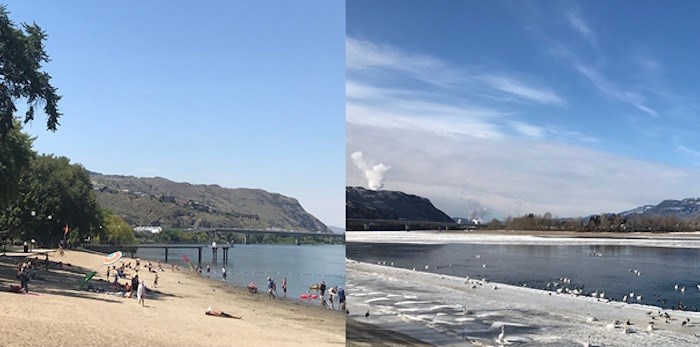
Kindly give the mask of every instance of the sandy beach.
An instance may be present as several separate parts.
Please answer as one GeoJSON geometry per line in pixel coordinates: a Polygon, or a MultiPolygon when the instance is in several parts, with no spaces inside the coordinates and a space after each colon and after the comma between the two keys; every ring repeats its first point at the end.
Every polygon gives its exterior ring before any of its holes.
{"type": "MultiPolygon", "coordinates": [[[[63,257],[50,250],[51,269],[47,272],[42,266],[36,273],[41,279],[29,281],[29,295],[9,292],[10,285],[19,285],[16,275],[16,264],[25,258],[20,254],[0,258],[0,347],[25,346],[227,346],[259,346],[263,345],[286,346],[336,346],[345,345],[345,315],[339,312],[290,300],[268,300],[265,294],[251,295],[246,289],[198,277],[185,266],[181,265],[181,272],[173,272],[167,263],[164,271],[159,273],[158,287],[153,287],[154,273],[141,269],[139,277],[145,279],[148,289],[144,307],[139,306],[136,299],[77,289],[85,274],[93,270],[98,272],[90,283],[106,288],[106,267],[101,265],[104,255],[79,251],[67,251],[63,257]],[[221,318],[204,315],[208,306],[233,315],[240,315],[242,319],[221,318]],[[66,265],[58,269],[59,260],[66,265]]],[[[125,258],[126,262],[134,260],[125,258]]]]}

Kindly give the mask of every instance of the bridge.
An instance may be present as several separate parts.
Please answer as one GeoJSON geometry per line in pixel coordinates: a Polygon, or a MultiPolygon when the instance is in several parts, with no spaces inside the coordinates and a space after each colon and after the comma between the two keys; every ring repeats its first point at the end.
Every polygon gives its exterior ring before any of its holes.
{"type": "Polygon", "coordinates": [[[202,248],[212,248],[212,262],[217,263],[217,258],[218,248],[221,247],[223,251],[223,261],[224,263],[228,262],[228,250],[234,246],[229,244],[223,245],[216,245],[214,244],[211,246],[199,244],[138,244],[116,245],[91,245],[87,244],[82,247],[91,250],[106,253],[128,250],[127,251],[134,259],[137,249],[164,249],[165,253],[165,262],[169,262],[169,249],[198,249],[198,264],[202,264],[202,248]]]}
{"type": "MultiPolygon", "coordinates": [[[[223,263],[228,263],[228,256],[229,248],[233,248],[234,244],[220,244],[212,243],[212,245],[194,244],[137,244],[115,245],[84,245],[84,248],[105,253],[109,253],[120,250],[128,250],[133,259],[138,248],[164,249],[165,255],[164,259],[166,263],[169,261],[169,249],[198,249],[198,264],[202,264],[202,248],[211,248],[212,252],[212,262],[216,263],[218,259],[218,251],[220,247],[223,251],[222,258],[223,263]]],[[[344,235],[338,234],[328,234],[299,231],[267,230],[249,229],[219,228],[209,228],[207,229],[188,229],[183,231],[199,232],[203,231],[209,233],[213,239],[217,239],[220,233],[235,233],[244,235],[244,243],[248,244],[252,236],[261,234],[276,235],[291,237],[295,237],[295,244],[301,245],[301,238],[306,236],[326,238],[332,243],[335,241],[344,241],[344,235]]]]}
{"type": "Polygon", "coordinates": [[[310,237],[328,239],[329,243],[334,243],[334,241],[344,241],[344,235],[332,233],[319,233],[304,231],[290,231],[266,229],[251,229],[229,228],[202,228],[198,229],[188,229],[182,231],[203,231],[208,233],[213,238],[217,238],[220,233],[229,233],[240,234],[244,236],[244,243],[248,245],[254,235],[274,235],[286,237],[294,237],[297,245],[301,245],[301,238],[306,236],[310,237]]]}

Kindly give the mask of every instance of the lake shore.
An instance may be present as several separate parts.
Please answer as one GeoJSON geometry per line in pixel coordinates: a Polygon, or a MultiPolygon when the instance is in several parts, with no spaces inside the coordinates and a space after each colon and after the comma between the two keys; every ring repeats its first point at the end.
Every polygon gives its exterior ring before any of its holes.
{"type": "Polygon", "coordinates": [[[617,245],[683,248],[700,248],[700,232],[652,233],[631,232],[627,233],[593,232],[541,231],[500,231],[479,230],[475,231],[350,231],[346,233],[346,242],[389,243],[421,243],[438,244],[459,243],[492,244],[543,245],[551,244],[568,245],[617,245]]]}
{"type": "MultiPolygon", "coordinates": [[[[164,264],[166,270],[158,273],[159,278],[157,288],[153,284],[155,273],[142,268],[138,276],[144,280],[148,288],[144,307],[139,306],[136,299],[78,289],[85,274],[91,271],[98,271],[90,283],[97,287],[110,288],[106,281],[106,267],[101,265],[104,254],[69,250],[62,258],[52,250],[35,250],[36,254],[48,251],[52,267],[47,271],[41,266],[35,272],[41,279],[29,281],[29,295],[9,292],[10,285],[19,285],[16,275],[16,263],[25,260],[24,254],[11,254],[0,259],[0,346],[34,346],[41,345],[64,346],[84,345],[121,346],[248,346],[271,345],[287,346],[316,345],[345,346],[345,317],[343,313],[290,300],[268,300],[266,294],[250,295],[246,289],[199,277],[185,267],[181,267],[181,272],[173,272],[168,264],[164,264]],[[212,309],[243,317],[241,319],[220,318],[204,315],[210,305],[212,309]],[[57,268],[60,260],[64,265],[62,269],[57,268]]],[[[43,261],[44,256],[39,254],[39,260],[43,261]]]]}
{"type": "Polygon", "coordinates": [[[580,346],[590,337],[593,346],[695,346],[700,344],[700,313],[665,310],[672,318],[668,324],[661,318],[652,319],[647,313],[660,311],[653,306],[601,301],[590,297],[576,296],[489,282],[481,284],[478,280],[467,280],[463,278],[357,262],[348,259],[346,266],[349,295],[348,302],[351,318],[424,341],[429,344],[445,346],[454,345],[497,346],[495,339],[502,325],[506,327],[506,345],[571,346],[580,346]],[[645,330],[650,320],[657,324],[652,332],[645,330]],[[616,319],[622,323],[613,328],[607,327],[616,319]],[[624,324],[628,319],[632,323],[624,334],[624,324]],[[691,322],[684,327],[680,325],[686,318],[691,322]],[[368,318],[363,317],[367,309],[372,313],[368,318]]]}

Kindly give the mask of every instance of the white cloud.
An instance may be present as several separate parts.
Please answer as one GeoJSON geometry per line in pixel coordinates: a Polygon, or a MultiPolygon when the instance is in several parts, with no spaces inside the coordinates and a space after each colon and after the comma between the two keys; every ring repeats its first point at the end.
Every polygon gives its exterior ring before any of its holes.
{"type": "Polygon", "coordinates": [[[361,70],[373,68],[378,68],[399,71],[405,73],[411,77],[430,84],[444,87],[458,83],[463,82],[462,73],[441,60],[428,55],[414,54],[405,52],[397,48],[387,45],[381,45],[366,41],[359,40],[351,38],[346,38],[346,69],[351,70],[361,70]]]}
{"type": "Polygon", "coordinates": [[[614,85],[597,70],[581,63],[575,62],[574,65],[577,71],[587,78],[599,91],[610,97],[631,105],[640,110],[652,116],[657,117],[659,116],[658,112],[651,108],[645,105],[645,101],[643,96],[636,92],[622,90],[614,85]]]}
{"type": "MultiPolygon", "coordinates": [[[[410,53],[389,45],[382,45],[351,38],[346,38],[346,69],[350,72],[357,72],[367,70],[389,71],[415,79],[431,85],[447,89],[462,88],[468,88],[474,91],[473,95],[481,93],[486,97],[492,97],[515,96],[523,100],[543,104],[564,105],[565,101],[554,92],[544,87],[531,86],[520,78],[500,73],[489,72],[487,68],[456,66],[449,62],[429,55],[410,53]]],[[[362,92],[352,89],[358,86],[348,85],[350,93],[362,92]]]]}
{"type": "MultiPolygon", "coordinates": [[[[644,204],[656,203],[669,198],[686,198],[689,191],[698,191],[700,184],[696,179],[698,172],[626,158],[559,142],[505,138],[482,141],[466,141],[455,138],[447,138],[418,129],[406,130],[380,128],[369,125],[347,124],[347,151],[363,150],[382,158],[392,158],[392,176],[385,181],[385,189],[403,191],[428,197],[449,215],[463,216],[470,200],[476,200],[494,211],[493,216],[500,216],[550,212],[559,216],[581,216],[594,213],[623,211],[644,204]]],[[[354,170],[347,173],[347,182],[351,185],[361,184],[365,179],[354,170]]]]}
{"type": "Polygon", "coordinates": [[[481,78],[490,86],[495,89],[543,104],[549,104],[562,105],[566,102],[552,91],[542,88],[538,88],[526,85],[526,84],[511,77],[499,75],[486,75],[481,78]]]}

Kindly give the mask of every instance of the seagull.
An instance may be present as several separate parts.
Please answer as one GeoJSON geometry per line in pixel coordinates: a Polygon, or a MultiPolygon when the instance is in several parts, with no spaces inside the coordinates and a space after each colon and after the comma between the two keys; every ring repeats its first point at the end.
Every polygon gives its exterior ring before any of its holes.
{"type": "Polygon", "coordinates": [[[365,318],[368,318],[370,315],[370,313],[368,309],[365,314],[365,318]]]}
{"type": "Polygon", "coordinates": [[[685,291],[685,287],[683,287],[680,289],[681,293],[684,293],[685,291]]]}
{"type": "Polygon", "coordinates": [[[622,300],[624,302],[626,302],[628,297],[626,296],[628,295],[625,295],[622,300]]]}
{"type": "Polygon", "coordinates": [[[678,290],[679,289],[679,285],[677,284],[675,284],[674,287],[675,290],[678,290]]]}
{"type": "Polygon", "coordinates": [[[597,319],[589,314],[587,314],[586,322],[588,323],[592,323],[596,321],[597,321],[597,319]]]}
{"type": "Polygon", "coordinates": [[[504,325],[501,326],[501,331],[499,335],[497,337],[497,341],[502,344],[505,342],[505,338],[504,325]]]}
{"type": "Polygon", "coordinates": [[[606,328],[609,330],[615,330],[613,329],[617,328],[618,322],[619,324],[618,320],[615,319],[612,323],[607,324],[606,328]]]}
{"type": "Polygon", "coordinates": [[[650,332],[654,330],[654,322],[650,322],[647,326],[646,329],[649,333],[650,332]]]}
{"type": "Polygon", "coordinates": [[[582,343],[583,347],[592,347],[592,345],[590,341],[590,335],[588,335],[586,342],[582,343]]]}

